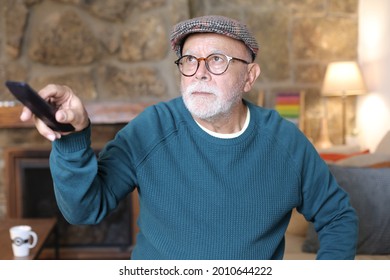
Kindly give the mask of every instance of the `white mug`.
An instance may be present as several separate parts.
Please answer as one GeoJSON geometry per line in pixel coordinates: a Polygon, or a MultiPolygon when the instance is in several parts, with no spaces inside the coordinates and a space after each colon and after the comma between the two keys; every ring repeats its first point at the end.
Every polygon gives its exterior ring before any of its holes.
{"type": "Polygon", "coordinates": [[[10,235],[12,242],[12,246],[13,252],[15,257],[25,257],[29,255],[30,251],[30,249],[36,246],[38,239],[38,238],[37,234],[33,231],[31,227],[27,225],[18,225],[20,226],[15,226],[10,228],[10,235]]]}

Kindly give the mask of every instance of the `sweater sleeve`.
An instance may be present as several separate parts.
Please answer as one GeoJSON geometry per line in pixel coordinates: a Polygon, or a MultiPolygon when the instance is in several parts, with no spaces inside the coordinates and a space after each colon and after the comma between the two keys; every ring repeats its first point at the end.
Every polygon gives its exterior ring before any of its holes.
{"type": "MultiPolygon", "coordinates": [[[[98,161],[94,151],[90,146],[91,126],[83,131],[65,136],[53,143],[50,159],[50,167],[54,184],[54,190],[58,206],[63,215],[67,221],[73,224],[97,224],[112,210],[118,205],[119,200],[125,197],[127,193],[133,190],[135,184],[131,169],[129,159],[120,147],[122,145],[111,144],[105,148],[106,152],[98,161]]],[[[118,139],[113,141],[119,142],[122,140],[118,139]]]]}
{"type": "Polygon", "coordinates": [[[356,247],[358,235],[358,221],[356,213],[350,202],[349,195],[340,187],[332,174],[331,174],[327,165],[320,157],[310,143],[309,142],[304,150],[302,164],[299,168],[302,176],[302,203],[297,209],[305,216],[307,220],[313,222],[319,237],[320,244],[320,248],[317,254],[317,259],[339,260],[342,259],[354,259],[356,251],[356,247]]]}
{"type": "Polygon", "coordinates": [[[314,147],[302,132],[293,124],[275,116],[275,114],[271,114],[268,121],[273,123],[267,127],[275,129],[268,134],[278,136],[274,141],[279,143],[279,153],[286,153],[286,158],[291,164],[291,168],[294,168],[300,185],[299,202],[296,207],[298,211],[309,221],[313,223],[318,235],[320,243],[320,248],[317,254],[317,259],[330,259],[334,260],[345,259],[354,259],[355,255],[358,236],[358,221],[356,213],[350,202],[349,196],[339,185],[334,177],[331,173],[326,163],[319,155],[314,147]],[[289,134],[289,138],[284,136],[289,134]]]}
{"type": "Polygon", "coordinates": [[[337,260],[346,259],[354,259],[356,252],[356,248],[358,236],[358,221],[356,213],[350,202],[349,196],[338,184],[335,179],[326,166],[324,166],[310,186],[305,186],[305,200],[301,208],[302,213],[313,223],[318,235],[320,243],[320,248],[317,254],[317,259],[337,260]]]}
{"type": "Polygon", "coordinates": [[[53,143],[50,159],[50,164],[57,203],[63,215],[70,223],[79,224],[97,224],[112,210],[116,208],[118,202],[122,199],[138,185],[137,168],[145,159],[150,151],[161,141],[161,135],[169,134],[175,128],[158,121],[162,113],[165,119],[169,117],[169,112],[162,103],[163,109],[158,110],[157,106],[151,106],[129,123],[117,133],[114,139],[109,142],[99,154],[98,159],[91,147],[91,126],[83,131],[65,136],[53,143]]]}

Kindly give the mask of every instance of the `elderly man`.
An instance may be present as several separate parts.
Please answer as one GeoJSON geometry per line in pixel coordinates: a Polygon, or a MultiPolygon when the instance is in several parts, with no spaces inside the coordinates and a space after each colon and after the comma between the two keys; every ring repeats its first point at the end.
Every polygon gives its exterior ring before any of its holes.
{"type": "MultiPolygon", "coordinates": [[[[284,236],[293,209],[297,208],[307,219],[313,222],[319,234],[321,247],[317,259],[354,259],[357,236],[357,218],[347,195],[339,186],[311,144],[293,124],[279,116],[276,111],[258,107],[242,98],[249,91],[260,74],[260,67],[254,60],[258,52],[257,42],[245,25],[235,20],[219,16],[206,16],[181,22],[174,27],[171,36],[172,47],[179,57],[175,62],[181,74],[181,97],[149,107],[119,132],[106,146],[96,160],[90,145],[90,125],[86,111],[80,101],[69,87],[51,84],[40,91],[40,95],[56,103],[59,108],[55,118],[60,122],[73,124],[77,131],[70,133],[54,132],[40,120],[36,119],[36,126],[40,133],[54,143],[50,160],[57,202],[64,216],[70,223],[85,224],[98,223],[130,192],[138,187],[140,204],[139,229],[136,245],[132,254],[132,259],[282,259],[284,252],[284,236]]],[[[27,120],[33,116],[26,107],[20,118],[27,120]]]]}

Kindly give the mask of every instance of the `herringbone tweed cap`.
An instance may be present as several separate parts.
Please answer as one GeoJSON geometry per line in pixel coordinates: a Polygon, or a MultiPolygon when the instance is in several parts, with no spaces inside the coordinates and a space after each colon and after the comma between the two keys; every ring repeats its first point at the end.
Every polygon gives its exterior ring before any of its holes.
{"type": "Polygon", "coordinates": [[[236,20],[222,16],[211,15],[209,16],[203,16],[183,21],[175,25],[172,30],[170,38],[172,48],[176,53],[178,57],[180,57],[184,41],[189,34],[196,33],[215,33],[224,35],[242,41],[252,52],[253,59],[255,59],[259,49],[258,43],[246,26],[246,25],[236,20]]]}

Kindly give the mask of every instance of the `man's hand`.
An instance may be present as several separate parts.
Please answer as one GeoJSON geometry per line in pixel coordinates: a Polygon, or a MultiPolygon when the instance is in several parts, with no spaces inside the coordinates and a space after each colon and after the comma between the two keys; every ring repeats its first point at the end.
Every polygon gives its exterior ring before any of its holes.
{"type": "MultiPolygon", "coordinates": [[[[80,131],[86,128],[89,124],[89,120],[87,112],[81,101],[70,88],[66,86],[49,84],[37,93],[41,96],[41,97],[58,108],[55,117],[58,122],[63,123],[70,123],[75,127],[75,131],[80,131]]],[[[61,138],[61,136],[70,133],[65,133],[54,131],[50,128],[42,121],[35,117],[35,125],[40,134],[51,141],[61,138]]],[[[32,113],[27,107],[24,107],[20,119],[23,121],[27,121],[34,117],[32,113]]]]}

